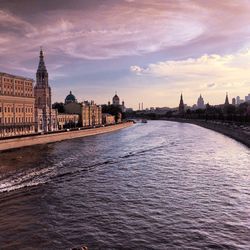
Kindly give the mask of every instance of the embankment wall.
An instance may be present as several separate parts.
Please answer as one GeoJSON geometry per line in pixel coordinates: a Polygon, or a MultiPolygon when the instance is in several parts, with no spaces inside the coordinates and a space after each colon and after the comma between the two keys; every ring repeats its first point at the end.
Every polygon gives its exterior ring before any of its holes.
{"type": "Polygon", "coordinates": [[[25,137],[16,138],[3,140],[0,141],[0,151],[7,150],[29,146],[41,144],[51,143],[60,141],[65,140],[83,137],[95,135],[112,132],[125,128],[132,126],[134,124],[131,122],[126,122],[128,123],[124,123],[105,127],[86,129],[74,131],[70,131],[57,133],[40,135],[25,137]]]}

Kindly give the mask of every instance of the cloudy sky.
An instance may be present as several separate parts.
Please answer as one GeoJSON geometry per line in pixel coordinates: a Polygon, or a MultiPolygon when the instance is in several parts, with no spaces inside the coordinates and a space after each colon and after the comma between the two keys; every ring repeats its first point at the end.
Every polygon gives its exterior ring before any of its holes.
{"type": "Polygon", "coordinates": [[[191,105],[195,103],[200,93],[204,96],[205,101],[211,104],[218,104],[224,102],[226,91],[230,98],[238,95],[244,97],[250,90],[250,0],[244,0],[141,0],[6,0],[0,0],[0,71],[34,78],[38,63],[39,50],[41,45],[45,53],[45,59],[50,78],[50,82],[53,92],[53,101],[62,101],[71,89],[79,100],[89,100],[93,99],[98,103],[105,103],[110,100],[116,91],[128,107],[138,108],[138,102],[144,102],[144,107],[168,106],[173,107],[178,105],[180,93],[183,93],[185,103],[191,105]]]}

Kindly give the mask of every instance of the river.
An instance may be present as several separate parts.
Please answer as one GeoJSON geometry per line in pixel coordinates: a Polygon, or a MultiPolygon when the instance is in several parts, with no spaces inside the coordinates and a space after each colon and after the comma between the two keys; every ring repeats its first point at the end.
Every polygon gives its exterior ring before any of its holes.
{"type": "Polygon", "coordinates": [[[0,249],[69,249],[76,246],[85,245],[91,249],[238,249],[250,249],[250,150],[232,139],[212,131],[190,124],[161,121],[150,121],[146,124],[137,124],[132,127],[112,133],[26,148],[0,153],[0,249]]]}

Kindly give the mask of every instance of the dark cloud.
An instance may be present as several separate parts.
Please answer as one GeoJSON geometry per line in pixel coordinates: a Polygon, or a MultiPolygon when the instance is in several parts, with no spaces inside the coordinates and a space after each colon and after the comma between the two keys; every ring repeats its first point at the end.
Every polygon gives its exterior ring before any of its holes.
{"type": "Polygon", "coordinates": [[[207,86],[208,88],[212,88],[216,86],[216,84],[214,83],[208,83],[207,86]]]}
{"type": "Polygon", "coordinates": [[[118,1],[110,0],[55,0],[1,0],[0,3],[0,8],[3,9],[8,10],[15,14],[28,18],[41,13],[45,11],[70,10],[75,10],[80,9],[84,11],[85,10],[90,10],[96,8],[105,4],[112,4],[118,1]]]}

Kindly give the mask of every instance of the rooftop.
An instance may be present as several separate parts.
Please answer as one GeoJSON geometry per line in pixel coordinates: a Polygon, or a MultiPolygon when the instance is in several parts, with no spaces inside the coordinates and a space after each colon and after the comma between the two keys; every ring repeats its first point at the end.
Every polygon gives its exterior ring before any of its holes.
{"type": "Polygon", "coordinates": [[[0,72],[0,76],[4,76],[14,78],[25,80],[29,81],[33,81],[34,83],[34,80],[30,78],[28,78],[21,76],[9,74],[4,72],[0,72]]]}

